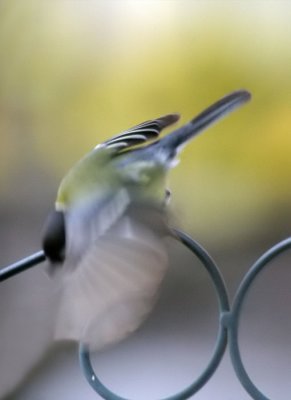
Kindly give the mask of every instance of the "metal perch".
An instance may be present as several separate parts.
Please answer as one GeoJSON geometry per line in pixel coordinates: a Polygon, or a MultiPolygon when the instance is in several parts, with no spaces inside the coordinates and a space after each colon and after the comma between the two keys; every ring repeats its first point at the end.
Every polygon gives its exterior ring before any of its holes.
{"type": "MultiPolygon", "coordinates": [[[[244,301],[249,289],[260,272],[272,261],[278,256],[291,248],[291,237],[280,242],[271,248],[260,257],[250,269],[243,279],[234,297],[233,304],[230,308],[227,289],[219,269],[216,264],[204,248],[190,237],[181,231],[175,229],[176,238],[184,245],[198,258],[210,277],[217,296],[219,312],[219,321],[218,332],[215,346],[212,357],[204,371],[186,388],[178,393],[163,399],[164,400],[184,400],[189,398],[199,391],[208,381],[216,370],[220,363],[228,345],[233,367],[238,378],[245,389],[254,400],[270,400],[256,386],[250,378],[243,364],[240,352],[238,338],[240,316],[244,301]]],[[[80,365],[84,375],[91,386],[103,399],[110,400],[129,400],[119,396],[107,388],[98,378],[93,369],[90,359],[90,353],[85,344],[80,343],[79,348],[79,355],[80,365]]],[[[0,282],[10,278],[16,275],[40,264],[45,261],[46,257],[43,251],[39,251],[23,259],[0,270],[0,282]]]]}

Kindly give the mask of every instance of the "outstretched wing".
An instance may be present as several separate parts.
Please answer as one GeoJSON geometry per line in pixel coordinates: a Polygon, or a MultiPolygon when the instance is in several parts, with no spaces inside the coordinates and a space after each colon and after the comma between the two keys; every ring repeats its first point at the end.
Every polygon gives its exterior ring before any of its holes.
{"type": "Polygon", "coordinates": [[[178,121],[180,117],[179,114],[169,114],[153,120],[146,121],[127,130],[113,137],[105,142],[101,145],[115,150],[119,152],[126,149],[126,150],[133,146],[138,145],[143,143],[154,139],[158,137],[162,129],[167,127],[178,121]]]}
{"type": "Polygon", "coordinates": [[[82,258],[69,254],[57,280],[61,284],[60,291],[59,307],[55,330],[55,338],[59,340],[70,340],[83,341],[93,349],[98,350],[115,343],[126,337],[140,326],[152,309],[157,298],[158,290],[167,268],[167,252],[162,238],[170,233],[165,220],[165,216],[161,208],[150,204],[130,204],[126,211],[115,220],[102,236],[97,231],[96,223],[100,222],[100,212],[93,215],[88,219],[87,227],[82,232],[70,231],[72,244],[76,244],[76,235],[87,235],[88,244],[83,250],[82,258]]]}

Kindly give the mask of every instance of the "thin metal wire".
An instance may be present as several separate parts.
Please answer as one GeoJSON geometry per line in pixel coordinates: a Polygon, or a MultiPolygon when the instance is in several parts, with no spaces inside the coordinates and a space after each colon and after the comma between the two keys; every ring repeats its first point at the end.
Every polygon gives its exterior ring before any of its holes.
{"type": "MultiPolygon", "coordinates": [[[[228,342],[232,363],[237,376],[243,386],[253,399],[258,400],[271,400],[258,389],[249,376],[243,364],[241,357],[238,338],[240,317],[245,298],[252,284],[262,270],[279,255],[285,251],[291,249],[291,237],[284,240],[274,246],[262,255],[253,265],[242,281],[235,295],[232,307],[230,310],[227,290],[222,276],[217,266],[210,256],[203,247],[186,234],[178,230],[172,230],[176,235],[176,239],[188,248],[200,261],[207,271],[216,291],[218,301],[220,318],[218,332],[215,347],[210,362],[198,378],[190,385],[185,389],[178,393],[162,400],[185,400],[197,393],[207,382],[216,370],[225,352],[228,342]]],[[[103,399],[110,400],[129,400],[121,397],[111,391],[99,380],[94,371],[91,363],[89,350],[85,344],[80,343],[79,350],[79,358],[81,368],[87,380],[92,387],[103,399]]],[[[46,258],[43,251],[39,251],[15,263],[0,269],[0,282],[8,279],[18,274],[42,263],[46,258]]]]}
{"type": "MultiPolygon", "coordinates": [[[[229,312],[229,302],[226,287],[222,276],[218,268],[215,263],[203,247],[186,234],[178,230],[173,230],[176,234],[176,239],[178,240],[189,249],[192,253],[196,255],[206,269],[213,283],[217,296],[220,314],[223,314],[229,312]]],[[[165,398],[162,400],[185,400],[192,396],[200,390],[211,377],[217,368],[224,354],[227,344],[227,328],[220,323],[214,351],[210,361],[207,366],[198,378],[193,383],[183,390],[171,396],[165,398]]],[[[103,399],[110,400],[128,400],[127,398],[121,397],[110,390],[99,380],[95,373],[91,363],[89,350],[86,345],[81,343],[79,349],[79,358],[81,367],[86,378],[91,386],[103,399]]]]}
{"type": "Polygon", "coordinates": [[[8,266],[1,269],[0,270],[0,282],[9,279],[9,278],[27,270],[45,261],[46,257],[43,251],[39,251],[35,253],[8,266]]]}

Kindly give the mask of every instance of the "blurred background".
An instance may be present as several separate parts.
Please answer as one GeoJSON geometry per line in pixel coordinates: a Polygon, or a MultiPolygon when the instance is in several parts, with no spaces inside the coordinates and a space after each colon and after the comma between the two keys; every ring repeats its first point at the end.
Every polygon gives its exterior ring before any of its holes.
{"type": "MultiPolygon", "coordinates": [[[[71,165],[98,143],[142,121],[172,112],[180,112],[182,123],[228,92],[241,88],[249,89],[253,96],[252,102],[201,135],[184,150],[179,166],[171,172],[172,208],[177,226],[185,230],[206,247],[220,266],[232,296],[248,268],[268,247],[290,235],[291,105],[291,3],[286,1],[246,1],[134,0],[97,1],[60,0],[42,2],[9,0],[0,2],[0,265],[4,266],[39,249],[43,223],[53,204],[59,182],[71,165]]],[[[138,333],[120,345],[96,356],[95,366],[102,380],[124,397],[147,399],[170,395],[188,385],[205,367],[213,351],[218,322],[216,298],[206,272],[180,245],[171,243],[171,266],[163,286],[160,300],[152,316],[138,333]]],[[[75,345],[51,344],[56,306],[53,283],[40,267],[0,284],[0,399],[34,400],[98,398],[80,373],[75,345]]],[[[250,375],[267,396],[273,399],[290,399],[291,323],[290,318],[291,288],[290,257],[287,253],[263,273],[251,290],[242,318],[240,339],[244,362],[250,375]]],[[[201,399],[250,399],[237,381],[227,353],[214,377],[194,398],[201,399]]]]}

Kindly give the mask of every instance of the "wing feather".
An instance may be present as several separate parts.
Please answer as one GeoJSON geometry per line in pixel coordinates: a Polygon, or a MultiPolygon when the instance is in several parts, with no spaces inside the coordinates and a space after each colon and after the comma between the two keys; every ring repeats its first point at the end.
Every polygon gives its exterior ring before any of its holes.
{"type": "Polygon", "coordinates": [[[70,265],[64,265],[65,274],[62,282],[60,303],[55,332],[55,339],[83,340],[94,350],[98,350],[121,340],[139,327],[152,309],[156,301],[158,290],[167,268],[167,252],[159,230],[153,230],[143,222],[148,220],[143,209],[141,218],[135,218],[134,213],[125,213],[107,232],[88,246],[83,257],[79,260],[74,268],[70,265]]]}
{"type": "Polygon", "coordinates": [[[180,115],[176,114],[169,114],[162,117],[152,120],[146,121],[127,130],[113,137],[107,141],[102,144],[104,146],[108,148],[113,148],[118,151],[122,150],[127,149],[133,146],[138,145],[158,137],[162,129],[163,129],[178,121],[180,115]]]}

